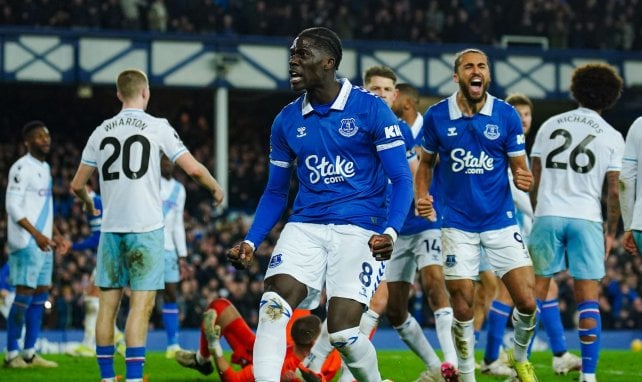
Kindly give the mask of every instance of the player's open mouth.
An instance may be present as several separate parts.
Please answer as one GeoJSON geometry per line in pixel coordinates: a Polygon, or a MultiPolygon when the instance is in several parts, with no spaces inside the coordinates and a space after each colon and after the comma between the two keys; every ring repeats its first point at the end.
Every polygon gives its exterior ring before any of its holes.
{"type": "Polygon", "coordinates": [[[302,80],[302,76],[298,72],[292,71],[289,72],[290,76],[290,83],[293,84],[300,82],[302,80]]]}
{"type": "Polygon", "coordinates": [[[483,83],[481,79],[476,78],[472,80],[471,79],[470,86],[474,91],[481,91],[482,86],[482,82],[483,83]]]}

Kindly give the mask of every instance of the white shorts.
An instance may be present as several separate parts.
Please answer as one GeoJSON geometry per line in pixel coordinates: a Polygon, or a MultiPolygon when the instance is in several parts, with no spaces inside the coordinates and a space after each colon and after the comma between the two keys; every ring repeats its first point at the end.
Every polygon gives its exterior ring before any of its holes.
{"type": "Polygon", "coordinates": [[[375,232],[353,225],[294,223],[286,224],[273,251],[266,274],[266,278],[279,274],[288,274],[308,287],[308,295],[297,308],[312,309],[318,307],[321,293],[325,285],[328,300],[333,297],[349,298],[367,305],[384,275],[385,263],[375,260],[368,246],[368,241],[375,232]]]}
{"type": "Polygon", "coordinates": [[[525,266],[532,266],[531,258],[524,243],[518,226],[514,225],[505,228],[478,233],[468,232],[453,228],[442,228],[442,253],[444,261],[444,274],[446,279],[477,279],[479,272],[481,253],[481,248],[483,247],[489,264],[500,278],[510,270],[525,266]]]}
{"type": "Polygon", "coordinates": [[[402,235],[398,237],[395,243],[392,258],[386,263],[385,274],[386,280],[389,282],[403,281],[412,284],[415,279],[416,272],[430,265],[437,265],[442,266],[443,262],[441,252],[441,233],[440,229],[432,229],[411,235],[402,235]]]}

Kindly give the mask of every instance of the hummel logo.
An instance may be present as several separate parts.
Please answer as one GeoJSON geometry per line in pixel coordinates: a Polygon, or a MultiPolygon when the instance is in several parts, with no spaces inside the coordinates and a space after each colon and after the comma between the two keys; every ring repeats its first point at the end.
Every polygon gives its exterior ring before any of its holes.
{"type": "Polygon", "coordinates": [[[297,138],[303,137],[307,135],[306,132],[306,127],[304,126],[297,128],[297,138]]]}
{"type": "Polygon", "coordinates": [[[456,127],[449,127],[448,130],[448,134],[446,135],[451,136],[456,136],[458,135],[456,129],[456,127]]]}

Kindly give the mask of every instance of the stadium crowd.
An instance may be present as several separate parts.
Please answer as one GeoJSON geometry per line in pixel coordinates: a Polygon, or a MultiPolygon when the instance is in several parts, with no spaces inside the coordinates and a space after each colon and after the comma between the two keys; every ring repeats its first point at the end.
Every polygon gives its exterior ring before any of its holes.
{"type": "MultiPolygon", "coordinates": [[[[262,280],[272,248],[279,234],[281,225],[276,226],[267,241],[258,248],[258,262],[248,270],[238,271],[227,260],[224,250],[245,236],[267,177],[267,127],[252,122],[251,118],[240,113],[231,119],[229,158],[229,208],[223,212],[211,208],[209,195],[203,193],[191,179],[178,170],[175,177],[185,184],[188,193],[184,217],[189,255],[187,272],[181,283],[179,300],[181,328],[195,328],[199,326],[204,307],[214,298],[225,297],[232,301],[249,324],[254,327],[257,323],[258,302],[263,289],[262,280]]],[[[606,276],[602,281],[601,311],[604,328],[613,329],[642,328],[642,257],[628,255],[618,242],[607,261],[606,276]]],[[[95,265],[95,255],[90,251],[72,252],[64,256],[58,255],[55,260],[54,283],[50,299],[52,306],[45,315],[45,327],[52,329],[81,329],[83,324],[83,290],[95,265]]],[[[54,205],[57,227],[74,242],[90,235],[90,228],[80,204],[69,191],[69,184],[80,158],[80,143],[69,136],[62,136],[54,127],[52,152],[50,158],[54,182],[54,205]]],[[[185,110],[178,110],[172,122],[196,158],[214,169],[213,140],[209,118],[204,115],[185,110]]],[[[1,142],[0,147],[0,202],[3,207],[9,166],[25,152],[16,135],[15,142],[1,142]]],[[[557,277],[560,290],[560,306],[565,327],[574,328],[577,323],[577,313],[572,290],[572,279],[563,274],[557,277]]],[[[433,326],[434,318],[422,295],[420,283],[416,282],[412,290],[409,310],[423,326],[433,326]]],[[[9,257],[6,245],[6,212],[0,208],[0,266],[9,257]]],[[[162,326],[160,303],[151,320],[157,329],[162,326]]],[[[118,322],[122,326],[127,309],[123,309],[118,322]]],[[[6,324],[0,317],[0,327],[6,324]]]]}
{"type": "Polygon", "coordinates": [[[212,34],[230,37],[241,35],[294,36],[302,27],[325,26],[336,31],[344,40],[369,39],[435,43],[464,43],[497,44],[503,35],[523,35],[547,37],[551,48],[640,50],[642,46],[642,3],[635,0],[582,1],[578,0],[429,0],[379,0],[375,1],[335,0],[304,0],[296,2],[281,0],[212,0],[190,1],[166,0],[76,0],[65,2],[46,0],[0,0],[0,25],[26,26],[40,28],[69,28],[79,30],[134,30],[177,33],[212,34]]]}

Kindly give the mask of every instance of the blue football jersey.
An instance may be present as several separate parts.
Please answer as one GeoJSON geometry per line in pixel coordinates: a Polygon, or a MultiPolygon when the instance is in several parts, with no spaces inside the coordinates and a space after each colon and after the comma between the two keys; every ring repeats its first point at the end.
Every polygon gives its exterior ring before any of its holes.
{"type": "MultiPolygon", "coordinates": [[[[404,145],[397,119],[385,102],[362,88],[353,85],[344,78],[340,93],[329,109],[315,108],[308,102],[306,94],[286,106],[275,118],[271,132],[270,164],[284,168],[293,166],[295,162],[299,188],[289,221],[327,224],[353,224],[379,232],[389,224],[386,191],[388,180],[378,153],[404,145]]],[[[407,166],[405,158],[401,155],[393,159],[407,166]]],[[[399,229],[403,220],[402,216],[397,223],[399,229]]]]}
{"type": "Polygon", "coordinates": [[[442,219],[443,227],[450,227],[472,232],[480,232],[497,229],[516,224],[514,206],[509,185],[508,173],[509,157],[525,155],[525,140],[519,116],[512,106],[488,94],[486,102],[480,111],[472,116],[464,116],[457,105],[456,94],[430,107],[424,116],[424,124],[422,146],[428,153],[439,153],[441,173],[439,177],[441,181],[442,219]]]}

